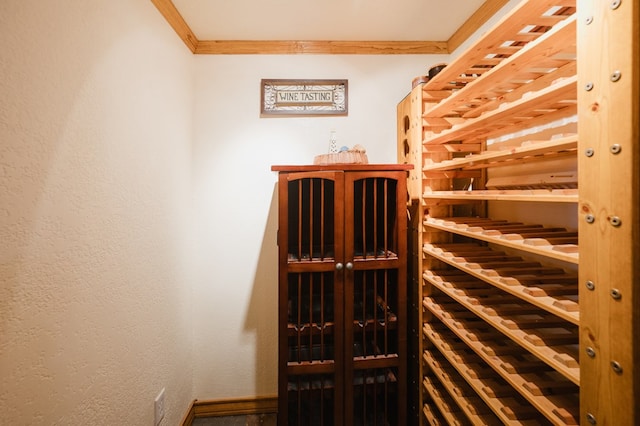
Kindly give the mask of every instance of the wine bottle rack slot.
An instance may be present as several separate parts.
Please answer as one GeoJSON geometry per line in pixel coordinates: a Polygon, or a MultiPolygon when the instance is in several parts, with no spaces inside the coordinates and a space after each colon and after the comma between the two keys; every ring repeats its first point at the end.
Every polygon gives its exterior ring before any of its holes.
{"type": "Polygon", "coordinates": [[[487,411],[500,424],[541,424],[574,425],[580,423],[579,307],[578,292],[579,239],[577,230],[578,194],[578,130],[577,27],[582,24],[576,15],[576,0],[522,0],[437,74],[415,88],[398,109],[399,122],[412,130],[398,133],[399,141],[420,149],[404,156],[420,169],[420,186],[411,187],[418,211],[418,267],[414,275],[423,282],[418,294],[423,308],[418,312],[423,362],[418,366],[424,383],[420,390],[423,418],[430,424],[491,424],[490,419],[480,420],[472,416],[487,411]],[[482,400],[483,404],[469,404],[466,398],[482,400]]]}
{"type": "Polygon", "coordinates": [[[507,384],[492,372],[476,354],[470,351],[461,351],[456,353],[425,350],[423,358],[426,364],[431,370],[441,386],[452,396],[458,394],[455,392],[467,393],[467,398],[453,397],[454,401],[474,415],[481,416],[480,421],[470,418],[473,424],[489,424],[540,425],[552,424],[540,418],[539,413],[520,396],[512,392],[496,393],[497,389],[509,390],[507,384]],[[465,388],[455,388],[454,383],[465,384],[465,388]]]}
{"type": "Polygon", "coordinates": [[[509,222],[504,220],[492,220],[487,218],[465,217],[433,218],[429,217],[425,220],[424,225],[433,228],[516,249],[576,264],[578,263],[578,240],[577,233],[569,231],[563,228],[546,228],[541,225],[509,222]]]}
{"type": "Polygon", "coordinates": [[[546,266],[538,262],[527,262],[518,256],[509,262],[504,261],[504,253],[476,243],[471,244],[453,243],[449,244],[435,243],[431,244],[427,243],[423,248],[425,253],[456,268],[457,272],[424,270],[423,278],[428,280],[445,281],[449,278],[455,279],[456,273],[462,279],[469,276],[487,283],[516,297],[520,300],[531,304],[567,321],[577,325],[579,323],[577,274],[554,266],[546,266]]]}
{"type": "MultiPolygon", "coordinates": [[[[438,303],[429,301],[424,304],[442,323],[426,323],[423,329],[424,333],[440,351],[455,351],[461,348],[471,348],[501,377],[551,421],[557,424],[577,424],[579,401],[579,388],[577,384],[563,376],[554,365],[547,365],[535,354],[539,348],[534,347],[534,353],[527,351],[527,347],[516,343],[518,336],[512,340],[507,339],[486,329],[479,319],[484,319],[481,312],[475,312],[472,307],[466,307],[479,318],[460,319],[446,311],[451,306],[445,301],[438,303]],[[461,342],[465,344],[452,346],[450,342],[461,342]]],[[[515,314],[498,321],[494,319],[485,321],[494,326],[508,337],[514,337],[514,330],[523,330],[523,334],[535,327],[538,322],[542,328],[562,325],[553,322],[538,313],[515,314]]],[[[577,365],[577,358],[566,357],[570,364],[577,365]]]]}

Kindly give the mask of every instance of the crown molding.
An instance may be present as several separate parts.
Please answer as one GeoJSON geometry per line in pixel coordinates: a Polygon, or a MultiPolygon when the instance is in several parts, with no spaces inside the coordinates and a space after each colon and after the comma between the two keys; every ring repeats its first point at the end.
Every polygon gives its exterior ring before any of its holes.
{"type": "Polygon", "coordinates": [[[193,53],[195,53],[199,41],[175,6],[171,0],[151,0],[151,1],[169,24],[180,37],[191,51],[193,53]]]}
{"type": "Polygon", "coordinates": [[[220,40],[214,41],[204,40],[199,42],[195,50],[195,54],[371,54],[444,54],[448,53],[446,41],[332,41],[324,40],[292,41],[240,40],[220,40]]]}

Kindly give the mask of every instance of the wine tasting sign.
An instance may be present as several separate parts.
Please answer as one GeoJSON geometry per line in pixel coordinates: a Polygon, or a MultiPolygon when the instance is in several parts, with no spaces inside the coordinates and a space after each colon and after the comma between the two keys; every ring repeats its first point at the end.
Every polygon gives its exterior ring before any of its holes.
{"type": "Polygon", "coordinates": [[[314,116],[319,115],[344,116],[348,115],[348,80],[296,80],[274,79],[261,79],[261,116],[314,116]]]}

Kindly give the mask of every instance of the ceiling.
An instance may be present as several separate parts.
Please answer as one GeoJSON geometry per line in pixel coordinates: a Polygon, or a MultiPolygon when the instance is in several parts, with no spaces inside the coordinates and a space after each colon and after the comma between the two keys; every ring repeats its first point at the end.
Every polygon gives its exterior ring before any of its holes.
{"type": "Polygon", "coordinates": [[[452,43],[460,44],[508,0],[262,0],[151,0],[194,53],[447,53],[455,48],[452,43]]]}
{"type": "Polygon", "coordinates": [[[271,0],[172,0],[175,5],[198,39],[215,40],[408,40],[447,40],[478,8],[485,0],[271,0]]]}

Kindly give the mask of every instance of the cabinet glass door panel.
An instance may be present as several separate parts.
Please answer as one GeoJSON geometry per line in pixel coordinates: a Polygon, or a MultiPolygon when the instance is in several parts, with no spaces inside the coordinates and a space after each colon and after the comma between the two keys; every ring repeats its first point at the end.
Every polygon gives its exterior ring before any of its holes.
{"type": "Polygon", "coordinates": [[[354,373],[353,388],[353,426],[382,426],[395,425],[398,417],[398,393],[397,368],[377,368],[375,369],[356,369],[354,373]]]}
{"type": "Polygon", "coordinates": [[[280,424],[297,425],[342,425],[343,377],[342,371],[344,362],[341,358],[344,346],[343,307],[343,274],[336,269],[337,260],[343,257],[344,250],[342,241],[338,244],[345,223],[342,208],[336,209],[336,197],[343,197],[343,174],[338,172],[304,172],[290,174],[280,181],[279,190],[286,203],[279,208],[280,219],[279,234],[281,257],[280,297],[280,368],[282,372],[279,389],[280,399],[280,424]]]}
{"type": "Polygon", "coordinates": [[[334,375],[330,374],[311,374],[290,377],[289,380],[288,398],[289,404],[287,412],[288,424],[293,425],[325,426],[335,424],[335,388],[334,375]]]}
{"type": "Polygon", "coordinates": [[[288,289],[288,331],[289,365],[313,362],[333,362],[335,350],[335,313],[341,309],[335,307],[334,274],[331,272],[298,273],[289,274],[288,289]]]}
{"type": "Polygon", "coordinates": [[[335,184],[333,180],[317,177],[298,178],[294,177],[288,183],[288,244],[290,261],[311,261],[334,260],[336,255],[335,250],[335,184]]]}
{"type": "Polygon", "coordinates": [[[352,412],[353,425],[393,425],[398,421],[398,380],[401,358],[400,339],[405,337],[404,327],[399,327],[399,318],[402,312],[398,302],[400,298],[399,273],[397,269],[373,269],[371,270],[353,270],[353,278],[347,289],[344,303],[352,309],[345,309],[345,324],[352,324],[351,330],[345,332],[345,349],[351,352],[350,356],[351,362],[346,363],[345,385],[349,388],[346,393],[345,411],[352,412]]]}
{"type": "Polygon", "coordinates": [[[354,259],[382,259],[397,258],[398,249],[396,219],[397,211],[397,180],[384,177],[367,177],[353,181],[353,202],[351,227],[347,226],[347,232],[353,232],[353,237],[345,240],[350,243],[354,259]]]}
{"type": "Polygon", "coordinates": [[[399,378],[405,381],[406,333],[406,260],[398,255],[406,249],[406,211],[403,200],[405,195],[404,174],[384,173],[373,175],[353,173],[345,177],[345,262],[352,267],[347,268],[345,283],[345,328],[345,417],[347,424],[360,425],[392,425],[405,423],[405,411],[399,412],[399,399],[406,391],[398,386],[399,378]]]}
{"type": "Polygon", "coordinates": [[[346,303],[353,305],[352,318],[346,318],[354,324],[352,330],[353,342],[353,359],[376,357],[398,357],[398,291],[397,270],[380,269],[375,270],[354,271],[353,288],[353,296],[347,295],[346,303]]]}

